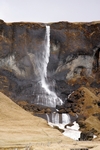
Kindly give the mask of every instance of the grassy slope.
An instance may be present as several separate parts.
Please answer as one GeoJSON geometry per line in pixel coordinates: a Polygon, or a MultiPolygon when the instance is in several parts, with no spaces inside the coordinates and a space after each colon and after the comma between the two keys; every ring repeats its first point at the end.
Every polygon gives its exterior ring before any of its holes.
{"type": "Polygon", "coordinates": [[[21,149],[25,150],[25,147],[27,147],[27,150],[29,145],[30,149],[28,150],[63,150],[69,150],[72,148],[79,148],[94,147],[93,150],[98,150],[100,149],[100,145],[99,141],[89,142],[82,142],[74,141],[69,138],[63,136],[58,130],[51,128],[47,125],[46,121],[40,118],[33,116],[28,112],[27,112],[20,107],[9,99],[8,97],[1,93],[0,94],[0,150],[7,150],[5,149],[13,150],[14,148],[18,148],[17,150],[21,149]]]}
{"type": "Polygon", "coordinates": [[[25,144],[37,142],[58,142],[62,140],[72,141],[71,139],[63,137],[63,135],[58,131],[49,127],[46,122],[46,121],[40,118],[33,116],[29,113],[24,110],[12,101],[7,97],[4,94],[0,93],[0,147],[5,146],[12,146],[18,144],[25,144]]]}

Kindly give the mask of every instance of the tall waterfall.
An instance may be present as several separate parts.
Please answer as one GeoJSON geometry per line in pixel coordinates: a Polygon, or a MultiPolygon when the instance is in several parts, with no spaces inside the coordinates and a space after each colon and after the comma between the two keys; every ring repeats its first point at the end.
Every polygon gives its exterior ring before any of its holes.
{"type": "MultiPolygon", "coordinates": [[[[37,54],[37,58],[36,65],[38,72],[40,80],[39,85],[39,87],[37,97],[35,103],[41,105],[50,107],[54,107],[55,109],[56,105],[62,105],[63,103],[61,99],[57,96],[55,92],[50,90],[49,85],[49,83],[47,77],[47,67],[49,62],[50,50],[50,26],[46,26],[46,30],[45,41],[44,49],[41,49],[40,53],[37,54]]],[[[80,136],[80,130],[79,132],[77,131],[72,131],[65,128],[65,125],[71,123],[71,119],[69,114],[64,113],[60,114],[56,112],[52,112],[51,114],[46,114],[47,120],[49,125],[53,127],[53,126],[57,126],[59,129],[63,129],[64,131],[64,133],[63,134],[69,137],[73,136],[72,137],[72,139],[74,134],[76,139],[77,140],[80,136]],[[77,135],[77,139],[76,137],[77,135]]]]}
{"type": "Polygon", "coordinates": [[[49,61],[50,51],[50,26],[46,26],[46,30],[45,41],[44,51],[43,49],[42,53],[40,57],[41,57],[40,61],[39,59],[37,63],[39,65],[37,66],[39,71],[40,77],[41,82],[40,83],[41,92],[37,97],[36,103],[42,105],[52,107],[56,107],[56,105],[62,105],[63,101],[58,97],[57,96],[55,92],[50,90],[49,87],[49,83],[47,83],[47,66],[49,61]]]}
{"type": "Polygon", "coordinates": [[[46,41],[45,46],[45,50],[44,48],[43,54],[44,58],[42,62],[43,68],[43,70],[41,74],[41,80],[42,88],[44,88],[47,93],[50,94],[51,94],[51,91],[49,90],[49,86],[46,82],[47,74],[47,66],[49,61],[50,51],[50,26],[46,26],[46,34],[45,39],[46,41]]]}

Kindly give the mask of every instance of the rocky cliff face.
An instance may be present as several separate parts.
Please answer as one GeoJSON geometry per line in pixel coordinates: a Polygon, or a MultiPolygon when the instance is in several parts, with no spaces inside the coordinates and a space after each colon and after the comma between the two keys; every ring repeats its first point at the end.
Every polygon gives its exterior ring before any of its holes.
{"type": "Polygon", "coordinates": [[[34,86],[36,82],[38,79],[38,72],[37,67],[35,61],[37,61],[38,57],[38,55],[41,55],[45,42],[44,44],[45,32],[45,26],[44,24],[28,23],[17,23],[7,24],[1,20],[0,23],[0,83],[0,89],[6,94],[14,99],[14,100],[18,99],[22,100],[21,99],[27,100],[31,98],[28,97],[31,96],[33,94],[34,86]]]}
{"type": "MultiPolygon", "coordinates": [[[[100,104],[99,100],[100,96],[100,90],[99,92],[100,86],[100,22],[82,23],[57,22],[59,23],[52,23],[48,24],[50,27],[50,45],[51,43],[50,52],[50,57],[48,67],[48,80],[51,84],[51,88],[55,89],[57,94],[65,103],[64,105],[58,108],[60,112],[78,113],[78,115],[83,116],[80,112],[85,110],[85,105],[82,111],[80,107],[82,100],[80,100],[80,95],[82,96],[79,91],[82,91],[81,87],[83,86],[91,91],[96,95],[97,99],[93,99],[96,103],[98,110],[97,112],[99,117],[100,107],[99,109],[100,104]],[[74,90],[76,93],[69,96],[74,90]],[[79,99],[76,103],[75,99],[79,99]]],[[[21,22],[17,23],[6,23],[0,19],[0,91],[4,93],[18,103],[23,107],[28,110],[35,111],[50,112],[52,110],[48,109],[37,108],[34,105],[34,101],[36,97],[39,93],[39,87],[37,83],[39,82],[40,78],[38,70],[37,62],[41,55],[44,49],[45,43],[45,33],[46,31],[45,24],[41,23],[25,23],[21,22]],[[25,103],[21,102],[24,101],[25,103]]],[[[83,117],[85,120],[88,116],[88,111],[83,117]]],[[[90,101],[91,104],[88,107],[94,103],[90,101]]]]}
{"type": "MultiPolygon", "coordinates": [[[[67,84],[66,89],[71,91],[68,91],[68,94],[79,86],[81,85],[85,85],[95,86],[95,87],[99,86],[99,80],[100,76],[99,72],[100,64],[100,23],[75,23],[62,22],[58,23],[55,23],[51,24],[51,55],[50,60],[51,60],[48,67],[48,70],[55,70],[54,73],[54,78],[58,81],[57,83],[60,89],[61,83],[63,87],[64,86],[62,81],[66,82],[67,84]]],[[[62,91],[62,86],[61,89],[62,91]]]]}

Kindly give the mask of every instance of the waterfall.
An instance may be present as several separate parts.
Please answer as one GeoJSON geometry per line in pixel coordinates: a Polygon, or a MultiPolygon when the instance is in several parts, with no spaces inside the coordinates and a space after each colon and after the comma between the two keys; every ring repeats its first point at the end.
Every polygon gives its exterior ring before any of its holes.
{"type": "MultiPolygon", "coordinates": [[[[45,41],[44,49],[42,50],[41,51],[41,52],[37,54],[37,58],[36,65],[39,75],[40,79],[39,86],[39,90],[38,88],[39,93],[37,94],[37,98],[35,102],[37,104],[50,107],[54,107],[55,110],[56,105],[62,105],[63,103],[63,101],[57,96],[55,92],[50,90],[49,85],[47,78],[47,67],[49,62],[50,52],[50,26],[46,26],[46,30],[45,41]]],[[[56,112],[52,112],[51,114],[46,114],[47,121],[49,125],[53,127],[57,126],[59,129],[63,129],[65,132],[63,134],[70,137],[70,133],[71,134],[73,138],[73,133],[76,137],[76,133],[75,131],[72,132],[65,128],[65,125],[71,123],[71,119],[69,114],[63,113],[61,115],[61,124],[60,121],[60,114],[56,112]]],[[[76,139],[78,139],[78,138],[80,134],[80,133],[81,132],[77,133],[78,135],[76,139]]]]}
{"type": "Polygon", "coordinates": [[[46,113],[47,121],[49,124],[50,120],[49,115],[46,113]]]}
{"type": "Polygon", "coordinates": [[[59,124],[59,114],[55,112],[53,112],[52,115],[52,123],[59,124]]]}
{"type": "Polygon", "coordinates": [[[66,125],[72,122],[71,119],[70,115],[66,113],[64,113],[60,114],[56,112],[51,112],[53,113],[47,114],[46,115],[47,122],[50,122],[54,124],[59,124],[66,125]]]}
{"type": "Polygon", "coordinates": [[[62,124],[69,124],[71,121],[70,115],[66,113],[62,113],[62,124]]]}
{"type": "Polygon", "coordinates": [[[56,105],[62,105],[63,103],[63,101],[58,97],[57,96],[55,92],[50,90],[49,87],[49,83],[47,83],[47,66],[49,61],[50,51],[50,26],[46,26],[45,44],[44,49],[40,55],[42,55],[38,57],[40,58],[37,58],[37,66],[40,76],[40,89],[41,91],[39,95],[37,96],[38,98],[35,102],[35,103],[46,106],[52,107],[56,107],[56,105]]]}

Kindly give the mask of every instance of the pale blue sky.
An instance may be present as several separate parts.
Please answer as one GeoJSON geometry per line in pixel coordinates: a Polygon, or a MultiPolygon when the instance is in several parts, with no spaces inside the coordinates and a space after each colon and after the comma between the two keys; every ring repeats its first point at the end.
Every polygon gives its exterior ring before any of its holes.
{"type": "Polygon", "coordinates": [[[0,19],[2,19],[6,22],[17,22],[21,21],[34,22],[42,22],[46,23],[51,22],[65,21],[74,22],[85,22],[96,21],[100,20],[100,0],[0,0],[0,19]]]}

